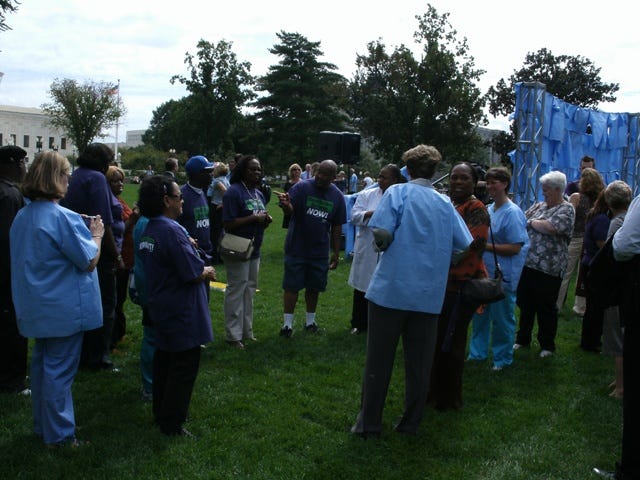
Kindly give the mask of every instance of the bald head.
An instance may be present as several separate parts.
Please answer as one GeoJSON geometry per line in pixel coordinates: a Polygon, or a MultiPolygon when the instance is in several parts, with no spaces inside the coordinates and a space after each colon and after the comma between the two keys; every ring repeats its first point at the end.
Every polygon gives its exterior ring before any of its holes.
{"type": "Polygon", "coordinates": [[[327,189],[336,178],[338,168],[336,163],[332,160],[327,159],[322,161],[319,165],[315,177],[315,181],[317,186],[322,189],[327,189]]]}

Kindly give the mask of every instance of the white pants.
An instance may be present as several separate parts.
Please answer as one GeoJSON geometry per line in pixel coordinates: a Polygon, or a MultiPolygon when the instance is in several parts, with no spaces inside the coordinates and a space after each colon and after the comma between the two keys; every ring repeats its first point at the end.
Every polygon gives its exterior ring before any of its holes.
{"type": "Polygon", "coordinates": [[[253,321],[253,299],[256,291],[260,260],[257,258],[246,261],[231,261],[225,260],[227,279],[227,286],[225,291],[224,308],[226,340],[231,341],[238,341],[252,339],[253,335],[252,325],[253,321]]]}

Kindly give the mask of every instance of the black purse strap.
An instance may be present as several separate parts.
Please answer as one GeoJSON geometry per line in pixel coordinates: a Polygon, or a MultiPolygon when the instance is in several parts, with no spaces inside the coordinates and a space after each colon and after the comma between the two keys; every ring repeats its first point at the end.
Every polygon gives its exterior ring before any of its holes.
{"type": "Polygon", "coordinates": [[[497,256],[495,249],[495,241],[492,229],[491,221],[490,219],[489,227],[491,238],[493,250],[493,254],[495,265],[495,267],[494,278],[498,278],[498,275],[502,276],[502,273],[501,268],[498,261],[497,256]]]}

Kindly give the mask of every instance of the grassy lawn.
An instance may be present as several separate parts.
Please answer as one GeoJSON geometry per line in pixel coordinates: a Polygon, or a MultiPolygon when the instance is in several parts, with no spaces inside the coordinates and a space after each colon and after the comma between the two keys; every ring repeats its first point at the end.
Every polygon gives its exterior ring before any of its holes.
{"type": "MultiPolygon", "coordinates": [[[[255,303],[254,331],[259,340],[241,352],[225,345],[221,292],[212,291],[210,304],[215,340],[204,350],[186,427],[199,438],[165,438],[152,424],[150,404],[141,401],[138,354],[141,337],[140,309],[128,302],[127,336],[113,357],[121,373],[79,373],[73,388],[79,437],[91,443],[80,449],[47,450],[33,434],[29,398],[0,394],[0,462],[3,478],[74,478],[339,479],[577,479],[590,479],[592,466],[611,467],[619,455],[621,434],[621,402],[607,396],[607,387],[614,374],[613,359],[583,352],[579,349],[580,321],[565,307],[559,322],[557,355],[540,360],[537,346],[517,352],[514,364],[501,372],[491,372],[491,362],[467,363],[464,378],[465,405],[462,411],[441,413],[428,409],[419,434],[412,438],[394,433],[390,425],[401,414],[404,384],[400,349],[386,404],[383,437],[365,441],[347,433],[358,411],[366,338],[348,334],[352,290],[346,283],[350,265],[346,260],[330,276],[328,290],[320,298],[317,321],[323,331],[319,336],[302,332],[304,308],[297,307],[293,338],[287,340],[277,335],[282,322],[281,278],[284,234],[279,207],[269,205],[275,220],[265,235],[258,292],[255,303]]],[[[137,185],[126,185],[125,197],[130,205],[135,201],[137,185]]],[[[224,267],[219,267],[218,279],[225,282],[224,267]]]]}

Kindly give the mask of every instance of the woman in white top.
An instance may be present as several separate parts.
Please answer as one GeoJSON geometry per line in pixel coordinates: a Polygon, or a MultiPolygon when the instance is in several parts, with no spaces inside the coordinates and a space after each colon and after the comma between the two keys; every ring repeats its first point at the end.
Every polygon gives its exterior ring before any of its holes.
{"type": "Polygon", "coordinates": [[[379,252],[374,249],[374,241],[371,229],[367,226],[370,219],[383,194],[388,187],[396,183],[401,183],[406,181],[397,165],[389,164],[380,170],[378,178],[378,187],[365,190],[359,193],[352,209],[350,223],[358,228],[354,246],[353,260],[348,281],[349,285],[354,288],[352,310],[351,327],[351,334],[357,334],[366,331],[368,322],[367,315],[367,301],[364,296],[378,261],[379,252]]]}

